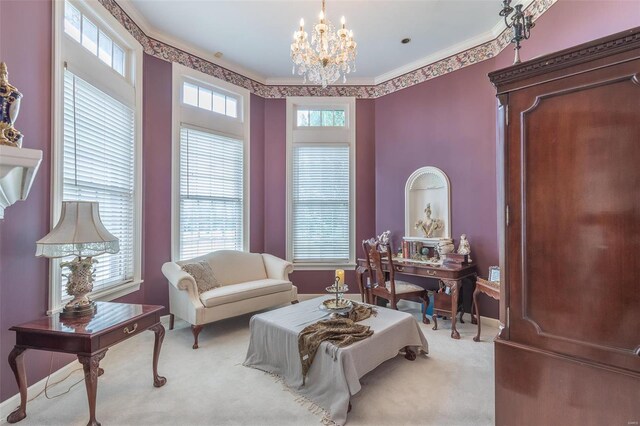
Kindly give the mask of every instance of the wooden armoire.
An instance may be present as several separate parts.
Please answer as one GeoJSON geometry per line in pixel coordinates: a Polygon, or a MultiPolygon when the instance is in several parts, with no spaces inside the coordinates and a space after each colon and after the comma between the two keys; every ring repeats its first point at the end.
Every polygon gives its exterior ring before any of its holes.
{"type": "Polygon", "coordinates": [[[640,425],[640,27],[490,73],[489,78],[498,91],[498,139],[499,221],[502,275],[500,316],[503,328],[495,343],[496,425],[640,425]]]}

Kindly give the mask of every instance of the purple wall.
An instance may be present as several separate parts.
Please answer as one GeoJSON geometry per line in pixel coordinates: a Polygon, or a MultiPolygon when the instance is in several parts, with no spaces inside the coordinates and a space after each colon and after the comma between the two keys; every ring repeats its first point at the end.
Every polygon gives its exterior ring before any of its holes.
{"type": "Polygon", "coordinates": [[[495,148],[495,93],[486,76],[493,68],[491,61],[486,61],[416,86],[376,99],[376,145],[375,160],[376,184],[376,231],[391,230],[394,237],[394,246],[398,248],[404,232],[404,188],[409,175],[420,167],[431,165],[441,168],[451,179],[452,235],[457,242],[461,233],[466,233],[472,246],[472,257],[478,264],[482,275],[486,275],[489,266],[497,264],[496,183],[495,148]]]}
{"type": "MultiPolygon", "coordinates": [[[[172,64],[144,53],[143,64],[143,172],[144,177],[143,184],[143,279],[144,303],[168,306],[168,291],[167,282],[161,271],[162,264],[171,260],[171,211],[172,145],[172,64]]],[[[169,313],[167,308],[162,313],[169,313]]]]}
{"type": "MultiPolygon", "coordinates": [[[[35,257],[35,242],[49,232],[50,210],[50,191],[51,97],[51,21],[52,5],[46,1],[32,2],[0,1],[0,60],[7,63],[10,82],[24,94],[16,127],[24,134],[23,147],[43,150],[43,160],[27,200],[18,202],[5,210],[4,220],[0,220],[0,374],[0,400],[4,400],[17,392],[13,375],[6,361],[15,341],[14,332],[8,331],[9,326],[31,320],[44,314],[48,304],[48,260],[35,257]],[[29,35],[25,34],[25,28],[29,28],[29,35]]],[[[47,374],[49,365],[49,354],[37,351],[31,351],[25,354],[28,382],[33,383],[47,374]]],[[[69,361],[69,357],[56,354],[54,365],[55,370],[69,361]]]]}
{"type": "MultiPolygon", "coordinates": [[[[511,64],[512,51],[508,48],[496,58],[378,99],[357,101],[357,217],[356,242],[389,228],[397,235],[403,234],[403,184],[411,172],[421,166],[430,164],[443,168],[452,179],[454,235],[467,231],[482,271],[497,262],[495,180],[495,98],[486,73],[511,64]]],[[[18,392],[13,377],[5,360],[14,343],[14,333],[7,330],[10,326],[44,315],[48,302],[48,261],[34,257],[36,241],[49,231],[50,209],[51,83],[51,2],[47,0],[18,1],[2,0],[0,4],[0,59],[8,64],[11,82],[25,94],[16,125],[25,134],[24,147],[44,150],[43,162],[28,199],[8,208],[0,225],[0,401],[18,392]]],[[[160,272],[161,264],[170,258],[171,150],[171,64],[146,55],[144,59],[143,224],[143,288],[121,300],[167,305],[167,284],[160,272]]],[[[251,250],[285,256],[285,101],[251,95],[251,219],[251,250]]],[[[523,59],[550,52],[635,26],[640,20],[640,7],[635,1],[598,1],[582,2],[561,0],[538,20],[533,39],[523,43],[523,59]]],[[[300,270],[291,277],[302,293],[318,293],[332,278],[333,271],[309,272],[300,270]]],[[[48,373],[49,354],[31,350],[26,357],[29,384],[33,384],[48,373]]],[[[57,369],[73,358],[55,353],[53,368],[57,369]]],[[[488,305],[487,314],[498,315],[495,306],[488,305]]],[[[347,279],[354,283],[352,271],[347,279]]]]}
{"type": "MultiPolygon", "coordinates": [[[[389,228],[396,237],[396,244],[404,233],[404,186],[409,175],[421,166],[434,165],[444,170],[451,179],[452,201],[452,231],[457,243],[461,233],[467,233],[471,244],[473,257],[478,263],[481,277],[487,275],[489,266],[498,264],[495,148],[496,144],[496,108],[495,91],[487,77],[488,72],[511,65],[514,51],[509,46],[497,57],[380,98],[376,100],[376,229],[378,233],[389,228]]],[[[538,20],[531,39],[522,43],[521,56],[525,60],[562,49],[636,26],[640,21],[640,3],[632,1],[576,1],[560,0],[538,20]]],[[[482,297],[481,308],[483,315],[498,317],[498,302],[482,297]]]]}
{"type": "Polygon", "coordinates": [[[250,252],[264,252],[265,228],[265,219],[264,214],[265,202],[265,99],[251,93],[250,102],[250,193],[249,199],[250,205],[250,252]]]}

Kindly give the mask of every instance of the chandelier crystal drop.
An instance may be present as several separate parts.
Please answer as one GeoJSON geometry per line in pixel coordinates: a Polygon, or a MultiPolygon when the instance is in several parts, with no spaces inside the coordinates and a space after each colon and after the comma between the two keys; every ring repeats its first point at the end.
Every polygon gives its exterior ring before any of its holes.
{"type": "Polygon", "coordinates": [[[357,44],[353,38],[353,31],[346,29],[345,18],[341,18],[341,28],[336,31],[334,26],[327,18],[325,11],[325,1],[323,0],[319,21],[313,28],[310,41],[307,33],[304,29],[304,20],[301,18],[299,29],[294,32],[294,40],[291,46],[291,57],[294,63],[292,73],[304,76],[304,83],[309,82],[320,85],[324,88],[338,80],[342,75],[342,81],[346,84],[346,75],[355,71],[355,61],[357,44]]]}

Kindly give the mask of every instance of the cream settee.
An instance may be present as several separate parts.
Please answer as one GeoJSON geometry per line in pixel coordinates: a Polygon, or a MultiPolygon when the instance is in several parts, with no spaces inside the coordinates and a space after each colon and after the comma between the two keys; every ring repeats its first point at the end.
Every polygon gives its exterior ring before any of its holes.
{"type": "Polygon", "coordinates": [[[287,303],[297,303],[297,289],[289,280],[288,276],[293,270],[293,264],[272,255],[225,250],[220,250],[193,259],[177,262],[167,262],[162,267],[162,272],[169,281],[170,317],[170,329],[173,329],[174,315],[190,323],[194,337],[193,349],[198,349],[198,336],[204,324],[287,303]],[[205,261],[210,265],[219,287],[199,293],[195,279],[181,268],[183,264],[205,261]]]}

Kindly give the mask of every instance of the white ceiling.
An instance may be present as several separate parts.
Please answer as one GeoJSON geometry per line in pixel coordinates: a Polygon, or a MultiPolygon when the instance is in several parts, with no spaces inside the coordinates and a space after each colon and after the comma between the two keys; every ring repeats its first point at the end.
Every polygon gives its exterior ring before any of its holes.
{"type": "MultiPolygon", "coordinates": [[[[304,18],[308,30],[311,23],[316,23],[322,0],[271,1],[163,0],[123,0],[119,2],[148,35],[201,56],[255,79],[271,84],[302,83],[302,78],[291,74],[292,64],[289,54],[289,47],[300,18],[304,18]],[[213,57],[214,52],[222,52],[223,59],[213,57]]],[[[347,83],[356,84],[378,83],[494,38],[504,28],[498,13],[501,6],[500,0],[424,0],[402,1],[327,0],[327,15],[336,25],[344,14],[358,44],[357,72],[349,76],[347,83]],[[404,45],[399,42],[406,37],[411,37],[411,43],[404,45]]]]}

